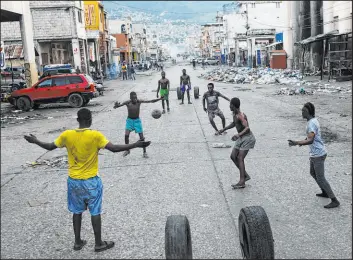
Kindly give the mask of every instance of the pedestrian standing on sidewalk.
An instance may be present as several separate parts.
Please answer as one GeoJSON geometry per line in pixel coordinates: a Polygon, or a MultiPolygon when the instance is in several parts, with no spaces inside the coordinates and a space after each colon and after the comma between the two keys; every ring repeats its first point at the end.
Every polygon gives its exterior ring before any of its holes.
{"type": "Polygon", "coordinates": [[[130,69],[131,71],[131,80],[136,80],[135,75],[135,69],[133,64],[132,64],[130,69]]]}
{"type": "Polygon", "coordinates": [[[309,102],[304,105],[302,109],[302,117],[307,120],[306,132],[307,136],[305,140],[299,141],[288,140],[290,146],[298,146],[309,145],[310,150],[309,155],[310,153],[310,173],[318,185],[321,189],[322,193],[316,194],[316,196],[321,197],[328,198],[332,199],[330,204],[324,206],[324,208],[334,208],[339,206],[340,204],[333,192],[330,185],[325,177],[324,163],[327,156],[327,152],[325,146],[321,137],[320,125],[318,121],[315,117],[315,106],[309,102]]]}
{"type": "Polygon", "coordinates": [[[124,61],[122,67],[123,80],[127,80],[127,67],[124,61]]]}
{"type": "Polygon", "coordinates": [[[240,110],[240,102],[239,98],[231,98],[230,105],[230,109],[233,113],[233,121],[230,125],[219,131],[220,135],[227,130],[236,127],[238,133],[232,137],[232,141],[236,141],[234,147],[230,157],[240,172],[240,179],[238,183],[232,185],[233,189],[238,189],[245,188],[245,182],[251,179],[246,171],[245,166],[244,160],[250,149],[254,148],[256,141],[255,137],[249,127],[247,116],[242,112],[240,110]]]}
{"type": "Polygon", "coordinates": [[[103,185],[101,179],[98,175],[98,153],[100,149],[106,149],[112,152],[120,152],[135,148],[144,148],[149,146],[150,142],[140,140],[133,144],[119,145],[115,145],[108,141],[104,135],[98,131],[90,129],[92,122],[92,114],[90,110],[86,108],[82,108],[77,113],[77,120],[79,124],[79,128],[65,131],[52,143],[46,143],[38,140],[34,135],[23,136],[29,143],[33,143],[49,151],[59,148],[66,147],[68,155],[69,173],[67,184],[68,189],[67,198],[69,211],[73,213],[73,225],[75,240],[73,250],[81,250],[87,241],[81,239],[81,235],[82,213],[88,208],[90,212],[95,239],[95,245],[94,250],[97,252],[103,251],[113,247],[115,243],[112,241],[103,241],[101,238],[101,217],[102,207],[103,185]]]}

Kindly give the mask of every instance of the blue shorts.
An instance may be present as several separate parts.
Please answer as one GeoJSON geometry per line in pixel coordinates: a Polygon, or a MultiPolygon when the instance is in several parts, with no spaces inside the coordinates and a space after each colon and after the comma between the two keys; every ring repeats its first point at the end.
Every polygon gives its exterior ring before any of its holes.
{"type": "Polygon", "coordinates": [[[128,130],[132,132],[133,131],[135,131],[137,133],[143,133],[142,123],[140,119],[140,118],[135,119],[127,118],[126,121],[126,130],[128,130]]]}
{"type": "Polygon", "coordinates": [[[191,90],[191,86],[185,85],[181,85],[181,88],[180,88],[182,92],[185,92],[186,88],[186,86],[188,86],[187,91],[191,90]]]}
{"type": "Polygon", "coordinates": [[[68,188],[68,210],[74,214],[80,214],[84,212],[88,208],[92,216],[95,216],[101,214],[102,206],[103,185],[100,177],[96,176],[85,180],[68,178],[67,182],[68,188]]]}

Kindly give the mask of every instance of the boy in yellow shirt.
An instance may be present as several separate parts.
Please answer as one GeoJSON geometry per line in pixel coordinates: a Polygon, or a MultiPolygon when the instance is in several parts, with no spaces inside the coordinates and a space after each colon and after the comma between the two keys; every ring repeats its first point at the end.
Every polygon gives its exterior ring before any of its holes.
{"type": "Polygon", "coordinates": [[[98,131],[89,129],[92,123],[92,115],[90,110],[86,108],[82,108],[77,112],[78,129],[64,131],[54,142],[50,143],[41,142],[33,135],[23,137],[30,143],[33,143],[45,149],[50,150],[66,147],[68,153],[69,175],[67,182],[68,188],[68,210],[73,213],[73,223],[75,238],[74,250],[80,250],[87,242],[81,239],[80,232],[81,234],[82,213],[88,208],[91,215],[91,220],[95,237],[95,251],[98,252],[114,247],[114,241],[102,241],[101,236],[101,215],[103,188],[102,182],[98,175],[98,153],[100,149],[106,149],[112,152],[120,152],[136,148],[144,148],[149,146],[150,142],[140,140],[133,144],[119,145],[115,145],[108,141],[104,135],[98,131]]]}

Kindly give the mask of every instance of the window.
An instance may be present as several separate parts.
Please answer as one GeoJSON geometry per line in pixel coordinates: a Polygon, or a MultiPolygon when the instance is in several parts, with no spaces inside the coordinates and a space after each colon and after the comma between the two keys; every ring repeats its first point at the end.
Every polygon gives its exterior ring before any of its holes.
{"type": "Polygon", "coordinates": [[[81,77],[79,76],[70,76],[69,79],[70,84],[75,84],[82,83],[83,81],[81,77]]]}
{"type": "Polygon", "coordinates": [[[251,3],[251,7],[254,8],[255,8],[255,3],[251,3]]]}
{"type": "Polygon", "coordinates": [[[280,8],[280,3],[278,2],[276,2],[276,8],[280,8]]]}
{"type": "Polygon", "coordinates": [[[48,79],[46,80],[45,80],[42,82],[38,84],[38,88],[42,88],[51,87],[52,85],[52,79],[48,79]]]}
{"type": "Polygon", "coordinates": [[[53,84],[51,85],[56,86],[63,86],[69,84],[67,78],[68,77],[56,77],[58,78],[53,78],[53,82],[52,82],[53,84]]]}
{"type": "Polygon", "coordinates": [[[78,10],[78,22],[81,23],[82,23],[82,15],[81,10],[78,10]]]}

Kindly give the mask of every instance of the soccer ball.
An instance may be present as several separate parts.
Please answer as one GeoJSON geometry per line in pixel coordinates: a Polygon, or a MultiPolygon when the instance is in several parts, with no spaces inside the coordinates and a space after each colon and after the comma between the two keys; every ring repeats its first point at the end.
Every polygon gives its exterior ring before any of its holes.
{"type": "Polygon", "coordinates": [[[159,119],[161,117],[162,113],[160,110],[156,109],[152,111],[152,117],[155,119],[159,119]]]}

